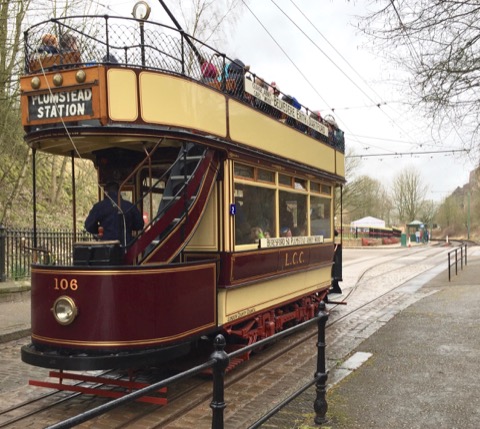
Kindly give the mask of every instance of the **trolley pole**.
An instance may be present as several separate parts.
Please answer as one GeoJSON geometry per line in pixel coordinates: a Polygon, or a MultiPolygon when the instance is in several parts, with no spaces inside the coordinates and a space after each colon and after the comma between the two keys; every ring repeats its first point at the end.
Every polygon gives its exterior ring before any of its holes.
{"type": "Polygon", "coordinates": [[[319,306],[318,321],[317,364],[317,370],[315,374],[316,398],[314,404],[315,415],[314,422],[319,425],[326,423],[328,420],[326,416],[328,406],[326,398],[327,382],[328,375],[326,369],[326,354],[325,333],[326,323],[328,319],[328,314],[326,311],[326,304],[322,301],[319,306]]]}

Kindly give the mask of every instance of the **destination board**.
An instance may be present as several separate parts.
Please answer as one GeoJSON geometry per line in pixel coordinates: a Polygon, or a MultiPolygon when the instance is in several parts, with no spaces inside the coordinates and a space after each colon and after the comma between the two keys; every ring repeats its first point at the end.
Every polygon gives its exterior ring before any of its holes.
{"type": "Polygon", "coordinates": [[[268,248],[277,247],[292,246],[309,244],[313,244],[324,243],[324,236],[319,235],[317,236],[302,236],[290,237],[268,238],[263,238],[259,240],[259,248],[268,248]]]}
{"type": "Polygon", "coordinates": [[[66,118],[70,117],[89,116],[93,116],[92,93],[92,88],[82,88],[74,90],[62,92],[48,93],[30,96],[28,98],[28,111],[30,121],[66,118]]]}
{"type": "Polygon", "coordinates": [[[268,91],[268,90],[256,84],[249,79],[245,78],[245,91],[256,98],[280,111],[288,116],[293,118],[310,128],[328,137],[328,128],[324,124],[309,116],[304,112],[294,107],[268,91]]]}

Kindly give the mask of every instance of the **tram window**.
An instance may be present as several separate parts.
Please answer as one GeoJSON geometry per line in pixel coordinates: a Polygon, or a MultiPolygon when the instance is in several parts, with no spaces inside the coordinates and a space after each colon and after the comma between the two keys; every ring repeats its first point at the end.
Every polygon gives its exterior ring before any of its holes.
{"type": "MultiPolygon", "coordinates": [[[[144,177],[142,181],[142,193],[149,196],[143,199],[143,207],[144,213],[146,213],[149,219],[153,219],[157,213],[165,188],[165,181],[159,179],[153,173],[151,182],[149,177],[144,177]]],[[[159,173],[159,175],[164,172],[163,171],[159,173]]]]}
{"type": "Polygon", "coordinates": [[[258,180],[261,181],[265,182],[274,183],[275,181],[275,173],[267,170],[258,169],[258,180]]]}
{"type": "Polygon", "coordinates": [[[290,176],[282,174],[279,174],[279,184],[286,186],[292,187],[293,178],[290,176]]]}
{"type": "Polygon", "coordinates": [[[310,215],[311,235],[323,235],[324,238],[331,238],[331,199],[321,197],[311,196],[310,205],[310,215]]]}
{"type": "Polygon", "coordinates": [[[254,168],[252,167],[239,164],[235,164],[234,169],[234,174],[235,176],[244,178],[253,179],[254,177],[254,168]]]}
{"type": "Polygon", "coordinates": [[[295,183],[294,186],[296,190],[305,190],[307,189],[306,185],[307,181],[302,179],[296,178],[294,180],[295,183]]]}
{"type": "Polygon", "coordinates": [[[303,236],[307,235],[307,196],[302,194],[284,191],[279,191],[279,222],[280,236],[286,236],[290,234],[293,236],[303,236]]]}
{"type": "Polygon", "coordinates": [[[130,190],[123,190],[121,191],[121,195],[122,199],[123,199],[129,202],[133,202],[133,190],[129,189],[130,190]]]}
{"type": "Polygon", "coordinates": [[[325,194],[331,195],[331,186],[322,184],[321,187],[321,192],[325,194]]]}
{"type": "Polygon", "coordinates": [[[275,190],[266,188],[241,184],[236,183],[235,186],[235,203],[236,207],[235,222],[235,243],[238,245],[258,242],[258,239],[273,236],[275,229],[275,190]]]}
{"type": "Polygon", "coordinates": [[[320,192],[320,184],[315,182],[310,182],[310,188],[311,192],[321,193],[320,192]]]}

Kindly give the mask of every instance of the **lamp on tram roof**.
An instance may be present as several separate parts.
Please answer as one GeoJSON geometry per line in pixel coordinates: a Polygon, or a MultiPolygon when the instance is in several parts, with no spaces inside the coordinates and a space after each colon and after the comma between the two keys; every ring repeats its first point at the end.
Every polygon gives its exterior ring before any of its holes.
{"type": "Polygon", "coordinates": [[[142,0],[137,2],[134,6],[132,13],[135,19],[139,20],[140,29],[141,45],[141,51],[142,67],[146,66],[145,65],[145,54],[144,41],[145,43],[144,36],[144,21],[148,19],[149,15],[150,15],[151,9],[147,2],[142,0]]]}
{"type": "Polygon", "coordinates": [[[150,14],[151,10],[150,6],[149,5],[146,1],[138,1],[134,6],[132,13],[132,14],[136,19],[141,20],[147,20],[150,14]]]}

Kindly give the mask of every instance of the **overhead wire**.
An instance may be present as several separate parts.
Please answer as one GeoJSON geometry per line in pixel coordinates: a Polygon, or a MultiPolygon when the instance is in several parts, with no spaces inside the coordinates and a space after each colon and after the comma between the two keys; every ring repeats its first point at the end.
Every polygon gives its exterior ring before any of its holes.
{"type": "MultiPolygon", "coordinates": [[[[360,79],[364,83],[368,89],[374,93],[379,99],[384,99],[368,82],[351,64],[342,54],[327,38],[319,29],[300,8],[293,0],[289,0],[295,7],[299,12],[310,24],[323,39],[334,51],[345,63],[360,79]]],[[[409,133],[405,130],[392,118],[384,111],[380,109],[401,131],[408,135],[409,135],[410,139],[415,140],[410,137],[409,133]]],[[[379,103],[374,104],[374,107],[379,107],[382,105],[387,105],[387,102],[384,101],[379,103]]],[[[390,108],[397,114],[401,114],[395,109],[388,103],[389,108],[390,108]]],[[[410,144],[414,145],[416,144],[411,142],[410,144]]]]}
{"type": "MultiPolygon", "coordinates": [[[[301,75],[323,102],[327,106],[331,105],[321,96],[317,89],[301,70],[280,44],[262,22],[244,0],[241,1],[260,25],[293,65],[301,75]]],[[[334,65],[362,92],[367,96],[372,103],[379,107],[378,103],[366,93],[352,80],[345,73],[310,37],[273,1],[271,0],[274,5],[301,31],[304,36],[308,38],[334,65]]],[[[343,128],[347,130],[352,137],[354,133],[351,133],[347,123],[341,119],[337,112],[337,118],[344,124],[343,128]]],[[[330,108],[333,114],[335,109],[330,108]]],[[[388,119],[394,121],[392,117],[388,119]]],[[[361,143],[358,140],[357,143],[361,143]]]]}
{"type": "MultiPolygon", "coordinates": [[[[322,50],[318,44],[314,42],[284,10],[277,5],[274,0],[270,0],[298,29],[332,64],[358,89],[373,103],[377,106],[384,115],[400,130],[407,135],[410,135],[396,120],[384,110],[380,108],[383,103],[374,100],[355,82],[346,73],[343,69],[322,50]]],[[[353,68],[351,65],[326,38],[311,21],[292,0],[289,1],[294,5],[315,29],[340,56],[347,64],[352,70],[353,68]]],[[[367,87],[381,99],[383,97],[379,96],[367,83],[367,87]]],[[[365,81],[359,73],[355,71],[355,72],[364,83],[365,81]]],[[[412,140],[412,145],[416,145],[412,140]]],[[[332,113],[334,110],[331,107],[332,113]]]]}
{"type": "MultiPolygon", "coordinates": [[[[298,6],[293,0],[290,1],[319,34],[350,68],[367,86],[371,91],[381,98],[372,86],[371,87],[368,83],[356,70],[349,62],[322,33],[318,28],[298,6]]],[[[394,0],[389,0],[399,21],[401,27],[404,33],[404,37],[406,37],[406,45],[413,60],[417,62],[417,65],[421,64],[421,59],[409,35],[406,31],[406,27],[397,8],[394,3],[394,0]]],[[[462,136],[459,133],[457,127],[452,125],[455,133],[465,148],[465,143],[462,136]]],[[[391,121],[404,132],[408,135],[410,134],[397,124],[397,122],[387,115],[391,121]]],[[[453,122],[447,111],[447,116],[452,124],[453,122]]],[[[431,144],[426,145],[438,146],[435,143],[431,144]]],[[[416,144],[421,148],[423,144],[416,144]]],[[[470,151],[466,152],[470,154],[470,151]]]]}
{"type": "MultiPolygon", "coordinates": [[[[277,46],[284,54],[287,58],[297,70],[304,79],[310,86],[319,97],[326,106],[330,105],[329,104],[318,91],[317,89],[288,54],[285,50],[275,38],[251,9],[245,1],[246,0],[241,0],[242,2],[256,20],[277,46]]],[[[341,120],[341,116],[340,118],[338,114],[337,117],[344,125],[343,128],[349,132],[350,130],[347,123],[341,120]]]]}
{"type": "Polygon", "coordinates": [[[242,2],[259,24],[270,37],[287,58],[311,87],[324,103],[328,106],[329,102],[328,104],[326,101],[298,66],[288,54],[285,50],[275,38],[269,31],[257,16],[248,5],[245,0],[242,0],[242,2]]]}
{"type": "Polygon", "coordinates": [[[351,64],[342,54],[326,37],[310,19],[299,7],[294,1],[295,0],[290,0],[290,1],[300,13],[304,17],[323,39],[334,51],[362,81],[380,100],[382,97],[358,72],[351,64]]]}
{"type": "Polygon", "coordinates": [[[274,0],[270,0],[278,9],[306,38],[326,57],[345,77],[363,94],[374,104],[378,104],[378,101],[375,100],[368,94],[349,76],[347,74],[333,59],[331,59],[327,53],[308,35],[303,30],[274,0]]]}
{"type": "Polygon", "coordinates": [[[360,154],[362,155],[352,154],[345,157],[354,158],[378,157],[397,156],[401,156],[399,157],[406,156],[422,155],[439,154],[452,154],[460,152],[468,152],[468,149],[453,149],[449,150],[426,151],[418,152],[399,152],[391,153],[369,154],[360,154]]]}

